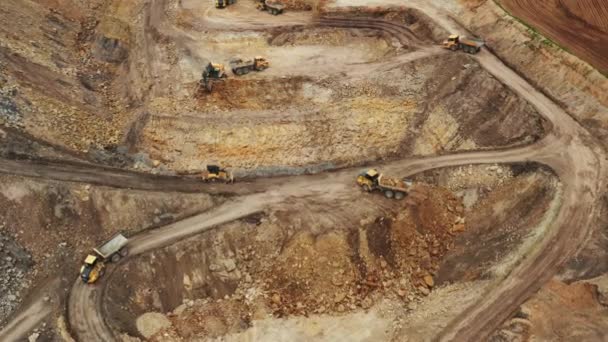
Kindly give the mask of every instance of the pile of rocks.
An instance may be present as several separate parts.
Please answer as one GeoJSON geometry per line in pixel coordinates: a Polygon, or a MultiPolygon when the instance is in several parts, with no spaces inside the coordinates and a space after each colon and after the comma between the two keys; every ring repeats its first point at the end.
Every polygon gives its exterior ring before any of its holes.
{"type": "MultiPolygon", "coordinates": [[[[20,291],[30,285],[26,280],[26,274],[32,265],[32,260],[30,255],[21,247],[17,244],[8,236],[0,233],[0,321],[4,321],[20,302],[20,291]]],[[[0,229],[4,229],[4,225],[0,224],[0,229]]]]}
{"type": "Polygon", "coordinates": [[[1,87],[0,85],[0,123],[3,123],[8,126],[18,128],[22,128],[22,121],[23,117],[20,109],[16,102],[15,98],[18,92],[17,88],[14,86],[7,86],[1,87]]]}

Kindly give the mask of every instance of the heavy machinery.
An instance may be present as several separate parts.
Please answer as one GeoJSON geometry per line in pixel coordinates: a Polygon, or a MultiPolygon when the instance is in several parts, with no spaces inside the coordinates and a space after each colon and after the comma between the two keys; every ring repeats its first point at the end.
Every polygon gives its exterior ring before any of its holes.
{"type": "Polygon", "coordinates": [[[377,190],[382,191],[387,198],[394,198],[399,200],[405,197],[411,188],[413,183],[408,180],[401,180],[384,176],[375,169],[370,169],[358,175],[357,179],[357,183],[365,192],[371,192],[377,190]]]}
{"type": "Polygon", "coordinates": [[[453,34],[448,37],[448,39],[443,42],[443,47],[450,50],[455,51],[461,49],[467,53],[473,54],[478,53],[485,44],[483,40],[461,37],[457,34],[453,34]]]}
{"type": "Polygon", "coordinates": [[[267,69],[269,66],[269,62],[265,58],[260,56],[256,56],[251,60],[244,61],[240,58],[236,58],[230,61],[230,66],[234,74],[239,75],[247,74],[251,71],[261,71],[267,69]]]}
{"type": "Polygon", "coordinates": [[[80,272],[81,280],[86,284],[90,284],[94,283],[104,274],[106,262],[118,262],[123,257],[128,256],[128,250],[126,246],[128,241],[128,239],[121,234],[119,232],[110,239],[94,249],[94,253],[88,255],[85,259],[84,264],[81,268],[80,272]]]}
{"type": "Polygon", "coordinates": [[[215,7],[221,9],[233,4],[236,3],[236,0],[215,0],[215,7]]]}
{"type": "Polygon", "coordinates": [[[221,181],[227,183],[234,183],[234,178],[231,172],[217,165],[207,165],[206,172],[201,173],[201,179],[205,182],[216,182],[221,181]]]}
{"type": "Polygon", "coordinates": [[[225,68],[223,64],[215,63],[210,62],[203,70],[202,75],[200,82],[200,86],[204,87],[207,91],[211,92],[213,86],[212,82],[223,79],[228,77],[225,71],[225,68]]]}
{"type": "Polygon", "coordinates": [[[257,8],[262,11],[266,11],[271,14],[274,15],[282,14],[285,7],[285,5],[279,2],[266,0],[262,0],[257,4],[257,8]]]}

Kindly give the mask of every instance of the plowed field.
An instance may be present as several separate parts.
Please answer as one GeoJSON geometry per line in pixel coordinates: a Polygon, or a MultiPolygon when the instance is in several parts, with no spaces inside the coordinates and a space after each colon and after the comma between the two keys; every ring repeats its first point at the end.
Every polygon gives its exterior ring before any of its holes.
{"type": "Polygon", "coordinates": [[[555,41],[573,53],[586,61],[604,73],[608,72],[608,2],[602,0],[499,0],[503,7],[516,16],[535,27],[546,36],[555,41]]]}

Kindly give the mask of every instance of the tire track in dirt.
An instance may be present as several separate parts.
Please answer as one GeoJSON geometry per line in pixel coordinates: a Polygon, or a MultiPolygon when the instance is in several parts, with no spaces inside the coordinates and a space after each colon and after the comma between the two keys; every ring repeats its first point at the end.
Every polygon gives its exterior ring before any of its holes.
{"type": "MultiPolygon", "coordinates": [[[[575,253],[595,227],[594,222],[598,212],[596,204],[604,185],[602,178],[605,174],[605,152],[597,145],[592,137],[568,115],[489,52],[484,51],[477,57],[481,65],[503,82],[534,105],[540,113],[553,123],[553,129],[548,136],[532,145],[501,151],[483,151],[399,161],[385,164],[385,169],[407,175],[435,168],[480,163],[498,163],[534,161],[550,166],[558,175],[564,184],[562,209],[549,233],[508,277],[491,288],[489,292],[483,295],[483,300],[468,308],[440,334],[439,339],[468,341],[484,339],[527,298],[557,271],[558,265],[575,253]]],[[[351,181],[354,168],[324,175],[287,177],[243,184],[242,188],[252,191],[267,188],[266,192],[245,196],[223,205],[214,210],[164,228],[134,238],[131,247],[137,254],[172,243],[182,238],[214,227],[219,224],[244,216],[290,197],[321,195],[338,197],[342,191],[352,191],[352,187],[344,185],[351,181]]],[[[81,285],[77,279],[69,299],[70,322],[73,330],[81,341],[113,341],[113,333],[106,325],[101,313],[103,298],[103,282],[94,287],[81,285]]],[[[127,185],[132,179],[136,180],[137,176],[118,173],[115,177],[127,185]]],[[[98,173],[82,171],[78,176],[89,179],[98,173]]],[[[53,170],[65,176],[71,175],[69,168],[62,170],[57,167],[53,170]]],[[[183,181],[174,179],[164,184],[170,186],[183,181]]],[[[39,177],[45,177],[44,172],[37,170],[39,177]]]]}

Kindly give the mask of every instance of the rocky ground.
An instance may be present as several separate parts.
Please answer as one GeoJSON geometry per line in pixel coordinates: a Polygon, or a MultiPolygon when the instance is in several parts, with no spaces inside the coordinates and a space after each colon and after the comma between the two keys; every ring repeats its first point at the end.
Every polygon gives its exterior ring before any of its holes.
{"type": "Polygon", "coordinates": [[[2,242],[0,264],[3,270],[0,279],[6,286],[1,287],[3,303],[0,320],[4,320],[28,291],[30,284],[36,284],[40,281],[50,282],[63,277],[70,283],[84,257],[93,247],[117,232],[129,234],[169,223],[205,210],[222,201],[219,197],[212,199],[207,195],[201,194],[185,195],[173,193],[157,193],[141,191],[119,190],[87,185],[38,180],[2,175],[0,179],[0,231],[2,242]]]}
{"type": "MultiPolygon", "coordinates": [[[[375,332],[372,337],[387,339],[406,327],[433,333],[418,326],[428,314],[442,317],[437,324],[445,324],[462,304],[474,299],[472,288],[483,289],[484,280],[495,276],[495,268],[542,220],[555,193],[555,186],[534,166],[485,166],[460,168],[422,175],[416,180],[419,185],[405,201],[389,201],[376,194],[342,200],[352,203],[349,210],[331,203],[303,201],[289,203],[291,210],[274,210],[241,221],[141,257],[127,265],[129,278],[116,275],[111,278],[109,316],[116,329],[134,337],[148,337],[154,340],[203,340],[207,338],[274,338],[280,331],[296,339],[310,336],[305,327],[315,326],[326,334],[330,325],[349,320],[368,326],[375,332]],[[536,208],[514,222],[492,211],[492,207],[506,207],[516,211],[519,206],[536,208]],[[444,302],[437,312],[420,313],[416,309],[438,299],[444,302]],[[504,249],[495,249],[494,239],[514,241],[504,249]],[[450,263],[456,262],[468,265],[464,273],[450,263]],[[472,244],[480,251],[474,255],[466,254],[472,244]],[[403,312],[412,312],[412,320],[403,319],[403,312]],[[513,191],[520,192],[524,196],[513,198],[513,191]],[[154,283],[164,283],[163,288],[155,287],[154,283]]],[[[353,339],[366,341],[367,335],[353,326],[353,339]]],[[[316,336],[331,341],[331,335],[316,336]]]]}
{"type": "MultiPolygon", "coordinates": [[[[235,168],[244,175],[270,175],[280,173],[301,173],[305,169],[324,170],[378,159],[498,146],[508,146],[533,141],[543,134],[543,123],[533,110],[463,55],[441,55],[369,75],[369,65],[413,50],[389,35],[376,30],[299,27],[287,30],[202,30],[203,18],[180,15],[190,10],[181,7],[194,5],[170,1],[142,7],[142,2],[74,4],[70,11],[48,8],[48,4],[28,2],[29,13],[23,13],[16,2],[10,0],[2,15],[20,17],[19,29],[41,42],[29,45],[17,39],[8,28],[0,31],[5,39],[3,79],[0,83],[3,120],[8,126],[95,162],[156,173],[184,172],[202,169],[206,163],[220,163],[235,168]],[[210,94],[199,94],[196,87],[202,65],[211,60],[225,63],[236,55],[246,58],[261,54],[270,59],[271,68],[261,73],[230,78],[210,94]],[[499,122],[514,122],[513,112],[523,113],[525,125],[508,125],[510,129],[499,128],[499,122]],[[139,19],[152,12],[154,20],[144,23],[139,19]],[[45,39],[54,32],[61,33],[61,39],[45,39]],[[484,126],[475,125],[481,116],[488,121],[484,126]],[[348,73],[358,71],[363,78],[355,79],[348,73]]],[[[436,37],[428,19],[416,11],[406,10],[385,14],[386,18],[405,24],[425,43],[432,44],[436,37]]],[[[11,147],[21,153],[27,149],[11,147]]]]}
{"type": "Polygon", "coordinates": [[[11,236],[4,235],[7,231],[5,228],[7,222],[1,222],[0,225],[0,320],[4,319],[12,312],[22,299],[22,295],[21,291],[28,288],[30,284],[30,280],[26,276],[33,263],[31,257],[25,249],[17,244],[11,236]]]}

